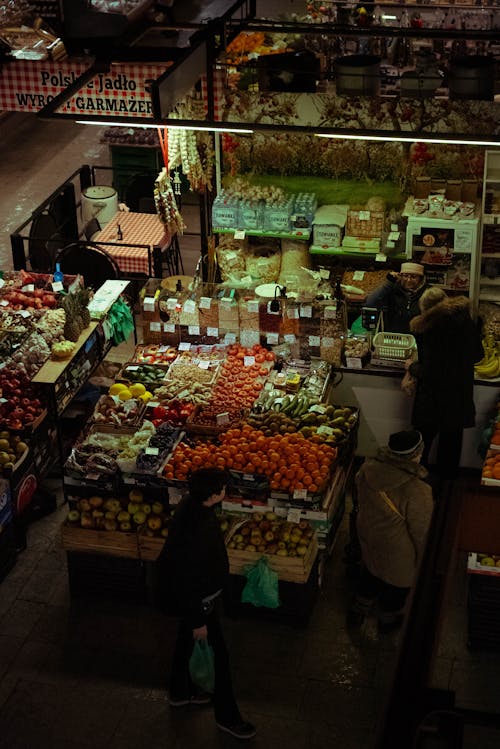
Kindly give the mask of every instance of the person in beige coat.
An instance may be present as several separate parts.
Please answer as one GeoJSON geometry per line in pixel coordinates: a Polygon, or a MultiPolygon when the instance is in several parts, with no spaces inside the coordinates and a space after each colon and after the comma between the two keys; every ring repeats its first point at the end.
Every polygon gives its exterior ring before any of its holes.
{"type": "Polygon", "coordinates": [[[424,447],[421,433],[415,430],[392,433],[387,447],[380,448],[376,456],[365,461],[356,476],[356,483],[359,508],[357,518],[357,528],[362,555],[362,567],[353,603],[347,615],[347,626],[360,626],[375,604],[378,604],[378,624],[380,632],[387,632],[400,626],[403,621],[403,610],[410,590],[415,580],[424,549],[433,510],[432,488],[426,482],[427,470],[419,464],[424,447]]]}

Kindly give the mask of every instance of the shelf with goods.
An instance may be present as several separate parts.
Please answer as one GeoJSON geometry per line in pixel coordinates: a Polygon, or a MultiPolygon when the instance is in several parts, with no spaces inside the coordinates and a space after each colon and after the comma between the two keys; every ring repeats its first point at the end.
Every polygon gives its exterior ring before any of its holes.
{"type": "Polygon", "coordinates": [[[482,205],[482,223],[480,245],[481,249],[480,260],[480,273],[478,281],[478,300],[485,302],[500,303],[500,292],[497,288],[500,278],[500,153],[493,151],[486,151],[485,156],[482,205]]]}

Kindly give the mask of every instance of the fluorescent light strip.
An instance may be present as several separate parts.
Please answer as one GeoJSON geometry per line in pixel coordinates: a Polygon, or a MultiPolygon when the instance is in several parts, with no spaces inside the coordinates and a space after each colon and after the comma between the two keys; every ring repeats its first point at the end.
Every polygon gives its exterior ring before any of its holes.
{"type": "Polygon", "coordinates": [[[315,133],[316,137],[344,140],[363,140],[385,142],[412,142],[410,143],[423,142],[437,144],[464,145],[471,145],[495,147],[500,147],[500,142],[474,139],[461,139],[439,138],[422,134],[418,135],[400,135],[396,136],[386,135],[338,134],[315,133]]]}
{"type": "Polygon", "coordinates": [[[221,132],[252,134],[254,131],[250,129],[244,129],[221,127],[192,126],[165,124],[140,124],[134,121],[129,123],[125,122],[77,120],[76,120],[77,124],[89,125],[107,127],[127,127],[147,129],[159,129],[191,130],[198,131],[221,132]]]}

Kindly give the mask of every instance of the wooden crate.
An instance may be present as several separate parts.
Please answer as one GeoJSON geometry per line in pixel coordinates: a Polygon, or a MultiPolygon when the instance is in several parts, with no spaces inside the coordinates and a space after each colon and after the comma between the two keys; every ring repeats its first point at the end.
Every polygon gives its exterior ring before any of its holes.
{"type": "Polygon", "coordinates": [[[271,568],[277,573],[280,580],[297,583],[304,583],[308,580],[310,573],[318,552],[318,547],[316,535],[311,538],[307,554],[303,557],[284,557],[276,555],[269,555],[255,552],[232,549],[228,549],[228,554],[231,574],[242,574],[244,568],[256,563],[262,556],[266,557],[271,568]]]}
{"type": "Polygon", "coordinates": [[[147,561],[156,561],[158,558],[165,544],[166,538],[159,536],[149,536],[145,534],[143,530],[139,530],[138,535],[138,541],[139,559],[147,561]]]}
{"type": "Polygon", "coordinates": [[[61,535],[63,548],[68,551],[75,551],[101,554],[110,556],[139,559],[138,537],[136,532],[107,531],[81,528],[64,523],[61,528],[61,535]]]}

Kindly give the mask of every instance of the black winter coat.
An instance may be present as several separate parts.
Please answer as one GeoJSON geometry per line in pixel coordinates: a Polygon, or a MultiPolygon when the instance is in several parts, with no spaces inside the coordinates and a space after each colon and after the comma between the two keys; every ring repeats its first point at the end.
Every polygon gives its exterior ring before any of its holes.
{"type": "Polygon", "coordinates": [[[375,307],[383,312],[384,329],[388,332],[405,333],[410,332],[410,320],[420,314],[419,303],[420,298],[429,285],[425,282],[414,292],[407,292],[397,281],[387,280],[366,298],[366,306],[375,307]]]}
{"type": "Polygon", "coordinates": [[[179,504],[171,523],[166,544],[158,561],[159,570],[162,577],[164,595],[168,597],[164,607],[170,612],[184,617],[192,628],[202,627],[206,622],[203,599],[216,593],[223,588],[229,571],[228,558],[223,536],[214,508],[193,503],[188,496],[179,504]]]}
{"type": "Polygon", "coordinates": [[[484,355],[479,331],[471,317],[469,300],[465,297],[447,298],[411,321],[411,330],[416,336],[419,361],[410,365],[410,372],[417,380],[412,422],[416,429],[432,428],[438,431],[465,428],[474,426],[475,412],[473,398],[474,366],[484,355]]]}

